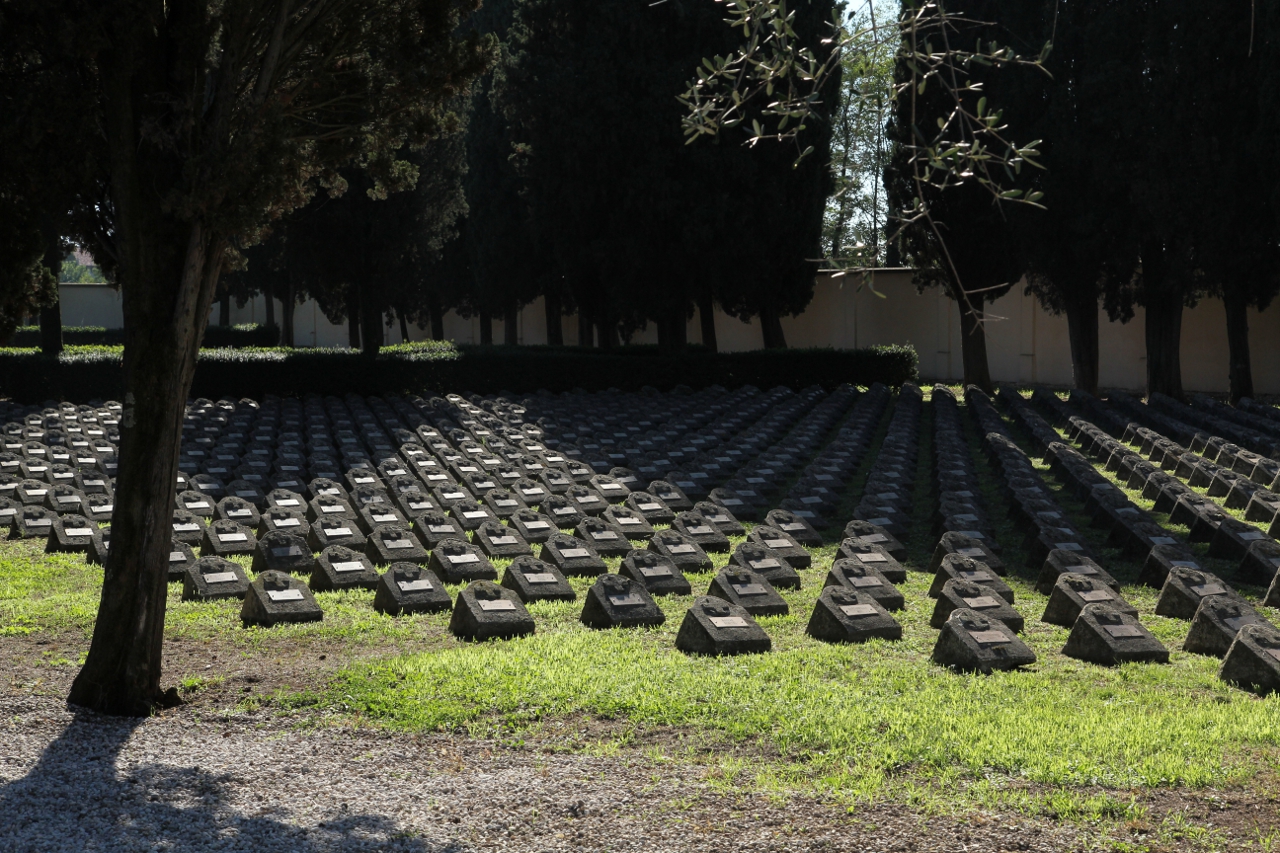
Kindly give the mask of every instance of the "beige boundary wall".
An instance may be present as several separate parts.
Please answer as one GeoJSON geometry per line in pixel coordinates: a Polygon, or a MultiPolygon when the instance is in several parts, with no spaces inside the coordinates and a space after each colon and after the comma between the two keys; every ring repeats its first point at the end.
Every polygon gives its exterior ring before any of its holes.
{"type": "MultiPolygon", "coordinates": [[[[821,273],[816,279],[814,299],[802,315],[781,321],[789,346],[853,348],[884,344],[912,344],[919,353],[921,378],[926,381],[960,381],[962,374],[959,319],[955,304],[935,288],[918,294],[908,269],[886,269],[868,275],[821,273]]],[[[1048,314],[1019,286],[989,307],[988,352],[992,375],[996,381],[1071,385],[1072,377],[1066,319],[1048,314]]],[[[1183,382],[1188,391],[1225,392],[1227,388],[1227,350],[1222,302],[1211,298],[1184,312],[1182,339],[1183,382]]],[[[1145,379],[1145,352],[1142,309],[1128,324],[1111,323],[1100,311],[1101,385],[1107,387],[1141,390],[1145,379]]],[[[1261,313],[1251,311],[1249,322],[1256,393],[1280,395],[1280,306],[1261,313]]],[[[91,325],[117,328],[123,324],[118,293],[102,285],[61,285],[63,322],[68,326],[91,325]]],[[[347,327],[330,323],[312,300],[295,309],[295,339],[299,346],[347,346],[347,327]]],[[[742,351],[761,347],[759,322],[745,323],[718,311],[714,320],[721,351],[742,351]]],[[[519,313],[517,336],[521,344],[546,344],[545,315],[541,299],[519,313]]],[[[463,343],[479,343],[479,321],[449,312],[445,318],[445,337],[463,343]]],[[[266,309],[260,297],[242,307],[232,306],[232,323],[264,322],[266,309]]],[[[561,319],[566,344],[577,344],[577,317],[561,319]]],[[[688,339],[694,343],[702,341],[697,313],[688,323],[688,339]]],[[[652,324],[632,339],[638,343],[656,343],[656,330],[652,324]]],[[[397,323],[388,329],[387,342],[401,342],[397,323]]],[[[503,322],[493,321],[494,340],[503,341],[503,322]]],[[[428,332],[411,325],[410,339],[423,340],[428,332]]]]}

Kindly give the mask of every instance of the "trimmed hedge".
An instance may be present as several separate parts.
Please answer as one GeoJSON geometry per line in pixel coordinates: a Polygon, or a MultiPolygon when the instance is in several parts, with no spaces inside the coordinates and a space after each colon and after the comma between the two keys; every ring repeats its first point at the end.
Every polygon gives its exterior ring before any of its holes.
{"type": "MultiPolygon", "coordinates": [[[[718,384],[730,388],[750,384],[764,389],[780,385],[798,388],[817,384],[830,389],[844,383],[867,385],[878,381],[895,387],[918,378],[916,352],[906,345],[858,350],[799,349],[718,354],[694,351],[680,357],[664,356],[653,347],[623,347],[609,353],[574,347],[457,347],[445,341],[387,347],[374,359],[346,349],[216,349],[202,350],[191,395],[214,399],[225,396],[261,399],[264,395],[429,393],[457,392],[487,394],[503,390],[523,395],[541,389],[557,392],[577,388],[599,390],[611,387],[632,391],[650,385],[666,391],[680,384],[697,388],[718,384]]],[[[121,347],[70,348],[55,360],[32,350],[0,349],[0,394],[24,402],[118,398],[122,395],[121,347]]]]}
{"type": "MultiPolygon", "coordinates": [[[[274,347],[279,344],[280,330],[276,325],[248,324],[239,324],[231,326],[207,326],[203,345],[210,348],[231,347],[274,347]]],[[[124,344],[124,330],[119,328],[109,329],[102,327],[87,326],[83,327],[63,327],[63,346],[117,346],[124,344]]],[[[24,326],[17,329],[10,341],[12,347],[27,348],[40,346],[40,330],[38,326],[24,326]]]]}

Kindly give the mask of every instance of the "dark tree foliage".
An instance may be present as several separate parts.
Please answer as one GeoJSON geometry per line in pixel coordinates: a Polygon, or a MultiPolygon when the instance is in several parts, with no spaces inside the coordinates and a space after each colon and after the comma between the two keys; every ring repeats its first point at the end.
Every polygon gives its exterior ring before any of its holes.
{"type": "Polygon", "coordinates": [[[137,0],[0,0],[0,91],[9,99],[0,113],[0,162],[22,174],[43,168],[77,200],[72,237],[112,271],[123,295],[125,392],[111,548],[90,652],[71,690],[71,702],[111,713],[146,714],[163,698],[160,686],[168,549],[183,410],[216,286],[232,244],[248,244],[275,219],[307,203],[321,181],[334,182],[339,168],[357,164],[390,190],[410,184],[413,169],[396,155],[406,145],[422,145],[442,131],[446,106],[485,65],[488,50],[477,40],[458,40],[454,33],[469,4],[450,0],[202,0],[165,3],[137,0]]]}
{"type": "MultiPolygon", "coordinates": [[[[921,88],[908,86],[900,90],[888,131],[896,147],[884,177],[891,210],[915,210],[918,199],[927,215],[915,215],[898,222],[898,246],[917,270],[916,281],[920,287],[941,286],[955,302],[960,315],[964,383],[992,389],[986,346],[986,323],[984,304],[1005,295],[1026,269],[1010,221],[1014,205],[1000,202],[987,189],[971,181],[941,188],[947,176],[931,172],[928,163],[914,162],[910,146],[918,140],[932,138],[955,106],[954,98],[943,86],[955,81],[930,78],[921,88]]],[[[962,15],[952,36],[954,44],[994,43],[1012,46],[1020,52],[1036,53],[1040,48],[1027,9],[1015,10],[997,0],[971,0],[958,7],[950,4],[947,10],[962,15]]],[[[995,69],[975,63],[952,69],[959,81],[973,80],[982,84],[982,91],[963,95],[975,112],[977,100],[986,96],[992,108],[1005,110],[1004,121],[1018,121],[1012,114],[1037,87],[1037,70],[1019,67],[995,69]]],[[[911,78],[909,51],[904,48],[895,66],[895,81],[900,87],[911,78]]],[[[1005,189],[1027,188],[1030,181],[1029,169],[1012,177],[1005,189]]],[[[917,6],[918,0],[903,0],[904,16],[917,6]]]]}
{"type": "MultiPolygon", "coordinates": [[[[502,99],[507,119],[520,137],[520,161],[534,242],[549,254],[541,275],[544,286],[562,284],[583,321],[579,339],[608,347],[647,321],[656,321],[662,347],[678,351],[696,301],[705,301],[710,287],[727,312],[745,318],[761,316],[767,346],[784,346],[778,317],[802,311],[811,297],[825,199],[831,183],[826,164],[830,129],[816,120],[799,143],[816,149],[794,169],[795,146],[743,147],[732,133],[718,142],[685,145],[680,123],[683,108],[674,98],[704,56],[729,51],[738,35],[724,25],[723,8],[702,0],[641,4],[620,0],[527,0],[519,6],[502,99]]],[[[796,4],[797,27],[817,43],[831,19],[833,3],[816,0],[796,4]]]]}

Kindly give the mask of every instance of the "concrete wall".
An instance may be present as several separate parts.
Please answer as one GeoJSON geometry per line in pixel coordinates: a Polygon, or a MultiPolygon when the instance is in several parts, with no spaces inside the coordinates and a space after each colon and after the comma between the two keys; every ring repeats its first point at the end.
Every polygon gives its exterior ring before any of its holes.
{"type": "MultiPolygon", "coordinates": [[[[823,273],[817,277],[813,302],[801,316],[781,320],[789,346],[855,348],[883,344],[912,344],[919,352],[921,377],[927,381],[959,381],[962,377],[959,318],[955,304],[936,288],[918,294],[908,270],[879,270],[870,275],[823,273]]],[[[1020,286],[988,307],[988,356],[995,381],[1071,385],[1072,375],[1066,319],[1047,314],[1020,286]]],[[[1220,300],[1208,299],[1183,314],[1182,363],[1184,386],[1190,391],[1227,391],[1227,352],[1224,311],[1220,300]]],[[[1111,323],[1100,310],[1101,385],[1139,391],[1145,383],[1145,351],[1142,309],[1128,324],[1111,323]]],[[[1249,322],[1255,386],[1258,394],[1280,394],[1280,308],[1260,313],[1251,310],[1249,322]]],[[[61,285],[63,321],[67,325],[122,326],[119,294],[102,285],[61,285]]],[[[348,341],[347,326],[331,324],[312,300],[295,309],[295,339],[299,346],[345,347],[348,341]]],[[[715,321],[719,349],[728,352],[760,348],[762,337],[758,321],[744,322],[717,311],[715,321]]],[[[541,298],[524,309],[518,317],[517,340],[522,344],[546,344],[546,320],[541,298]]],[[[479,343],[479,320],[447,313],[444,324],[445,337],[461,343],[479,343]]],[[[232,323],[265,322],[265,306],[261,296],[242,307],[232,306],[232,323]]],[[[565,344],[577,344],[577,317],[561,318],[565,344]]],[[[631,338],[634,343],[657,343],[656,327],[652,324],[631,338]]],[[[688,341],[701,343],[701,323],[696,311],[688,324],[688,341]]],[[[389,344],[402,340],[397,322],[386,331],[389,344]]],[[[429,338],[427,330],[410,325],[410,340],[429,338]]],[[[503,321],[493,320],[494,341],[504,340],[503,321]]]]}

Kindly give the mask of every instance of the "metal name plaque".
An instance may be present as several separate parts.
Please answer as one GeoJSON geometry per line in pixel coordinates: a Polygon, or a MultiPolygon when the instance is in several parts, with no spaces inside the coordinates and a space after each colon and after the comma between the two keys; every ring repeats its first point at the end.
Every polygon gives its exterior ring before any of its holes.
{"type": "Polygon", "coordinates": [[[504,599],[476,599],[482,611],[490,612],[497,611],[512,611],[516,610],[516,605],[511,601],[504,599]]]}
{"type": "Polygon", "coordinates": [[[849,579],[852,587],[857,588],[871,588],[884,586],[882,582],[879,578],[875,577],[860,576],[849,579]]]}
{"type": "Polygon", "coordinates": [[[174,551],[169,554],[169,563],[181,562],[185,562],[186,558],[185,554],[180,551],[174,551]]]}
{"type": "Polygon", "coordinates": [[[876,615],[877,611],[875,607],[867,604],[857,604],[853,605],[844,605],[839,608],[846,616],[855,617],[862,617],[876,615]]]}
{"type": "Polygon", "coordinates": [[[1007,644],[1011,642],[1010,638],[1006,636],[1003,632],[996,630],[989,630],[987,631],[976,631],[970,632],[970,636],[980,645],[986,646],[991,645],[1007,644]]]}
{"type": "Polygon", "coordinates": [[[687,528],[686,532],[690,535],[698,536],[715,534],[715,530],[711,527],[706,525],[697,525],[692,527],[687,528]]]}
{"type": "Polygon", "coordinates": [[[714,627],[722,629],[727,628],[741,628],[748,627],[748,622],[740,616],[713,616],[708,618],[714,627]]]}
{"type": "Polygon", "coordinates": [[[1258,541],[1264,539],[1265,535],[1258,531],[1245,531],[1238,536],[1241,541],[1249,542],[1258,541]]]}
{"type": "Polygon", "coordinates": [[[564,515],[575,514],[576,510],[571,507],[558,507],[552,510],[554,515],[564,515]]]}
{"type": "Polygon", "coordinates": [[[990,596],[980,596],[973,598],[966,598],[962,599],[968,607],[974,610],[995,608],[1000,606],[1000,601],[990,596]]]}
{"type": "Polygon", "coordinates": [[[971,571],[961,571],[957,572],[957,577],[970,582],[980,582],[993,580],[993,575],[983,570],[973,570],[971,571]]]}
{"type": "Polygon", "coordinates": [[[641,575],[647,578],[654,577],[672,577],[672,572],[667,566],[640,566],[639,569],[641,575]]]}
{"type": "Polygon", "coordinates": [[[747,560],[751,569],[764,569],[781,568],[780,562],[772,557],[755,560],[747,560]]]}
{"type": "Polygon", "coordinates": [[[361,562],[355,561],[348,561],[344,562],[336,562],[330,564],[335,572],[341,573],[362,571],[365,567],[361,562]]]}
{"type": "Polygon", "coordinates": [[[1103,625],[1104,630],[1113,638],[1136,638],[1144,636],[1141,628],[1135,625],[1103,625]]]}
{"type": "Polygon", "coordinates": [[[345,508],[338,505],[322,505],[320,508],[322,513],[341,513],[345,512],[345,508]]]}
{"type": "Polygon", "coordinates": [[[517,541],[514,536],[506,535],[498,536],[490,538],[491,544],[497,546],[517,545],[517,541]]]}
{"type": "Polygon", "coordinates": [[[272,548],[271,553],[273,557],[283,557],[304,556],[304,552],[300,546],[294,545],[278,548],[272,548]]]}
{"type": "Polygon", "coordinates": [[[472,554],[457,554],[455,555],[447,555],[448,561],[454,565],[459,565],[475,563],[479,563],[479,556],[472,554]]]}
{"type": "Polygon", "coordinates": [[[738,595],[743,596],[764,595],[768,593],[763,585],[755,583],[749,583],[747,584],[735,584],[731,585],[733,589],[738,595]]]}
{"type": "Polygon", "coordinates": [[[867,563],[880,563],[887,562],[888,559],[886,555],[876,552],[869,553],[856,553],[855,556],[860,562],[867,563]]]}
{"type": "Polygon", "coordinates": [[[393,514],[372,514],[371,517],[375,523],[393,523],[398,521],[397,516],[393,514]]]}
{"type": "Polygon", "coordinates": [[[204,582],[209,585],[234,582],[238,579],[235,571],[229,572],[220,572],[204,574],[202,576],[204,582]]]}
{"type": "Polygon", "coordinates": [[[286,590],[266,590],[271,601],[275,602],[300,601],[304,599],[302,591],[295,589],[290,589],[286,590]]]}
{"type": "Polygon", "coordinates": [[[525,581],[531,584],[546,584],[557,583],[559,579],[552,573],[542,572],[524,573],[525,581]]]}
{"type": "Polygon", "coordinates": [[[598,540],[603,540],[608,541],[617,540],[619,537],[617,533],[613,531],[593,531],[591,534],[592,538],[598,540]]]}
{"type": "Polygon", "coordinates": [[[397,584],[400,590],[406,593],[426,591],[432,590],[433,586],[430,580],[426,579],[421,579],[410,581],[398,581],[397,584]]]}
{"type": "Polygon", "coordinates": [[[1176,540],[1172,537],[1159,536],[1153,537],[1150,540],[1153,545],[1171,545],[1176,544],[1176,540]]]}
{"type": "Polygon", "coordinates": [[[408,539],[384,539],[384,545],[389,550],[411,549],[413,547],[413,543],[408,539]]]}
{"type": "Polygon", "coordinates": [[[883,534],[876,533],[860,537],[864,542],[875,543],[886,542],[890,538],[883,534]]]}
{"type": "Polygon", "coordinates": [[[456,532],[454,527],[451,525],[428,525],[428,531],[434,534],[444,534],[456,532]]]}
{"type": "Polygon", "coordinates": [[[300,526],[300,520],[293,518],[283,518],[273,522],[274,526],[278,528],[300,526]]]}
{"type": "Polygon", "coordinates": [[[344,526],[340,527],[324,529],[327,536],[332,537],[349,536],[353,535],[351,529],[348,527],[344,526]]]}
{"type": "Polygon", "coordinates": [[[661,508],[658,504],[652,503],[638,503],[637,506],[640,511],[645,512],[657,511],[661,508]]]}
{"type": "Polygon", "coordinates": [[[582,548],[570,548],[561,551],[561,556],[566,559],[571,559],[586,558],[591,555],[589,550],[582,548]]]}
{"type": "Polygon", "coordinates": [[[93,531],[88,528],[64,528],[64,534],[69,537],[88,537],[93,535],[93,531]]]}
{"type": "Polygon", "coordinates": [[[538,520],[528,521],[523,525],[530,530],[538,530],[549,529],[550,525],[548,522],[538,520]]]}
{"type": "Polygon", "coordinates": [[[676,543],[667,547],[671,554],[690,554],[695,553],[695,546],[684,543],[676,543]]]}
{"type": "Polygon", "coordinates": [[[1079,597],[1086,602],[1094,602],[1109,601],[1115,598],[1109,591],[1098,589],[1096,590],[1089,590],[1080,592],[1079,597]]]}
{"type": "Polygon", "coordinates": [[[1083,551],[1084,549],[1080,544],[1072,542],[1065,543],[1056,543],[1054,548],[1069,551],[1083,551]]]}
{"type": "Polygon", "coordinates": [[[1205,584],[1191,587],[1191,591],[1201,597],[1225,594],[1227,591],[1223,585],[1214,583],[1205,584]]]}
{"type": "Polygon", "coordinates": [[[616,607],[625,607],[644,606],[646,602],[643,597],[636,593],[629,593],[618,595],[609,595],[608,599],[611,604],[616,607]]]}
{"type": "Polygon", "coordinates": [[[1170,565],[1174,567],[1179,567],[1199,570],[1201,567],[1196,562],[1192,561],[1179,560],[1177,561],[1171,561],[1170,565]]]}
{"type": "Polygon", "coordinates": [[[639,525],[643,523],[641,519],[624,516],[621,516],[616,519],[616,523],[623,525],[639,525]]]}
{"type": "Polygon", "coordinates": [[[985,556],[985,551],[980,548],[963,548],[957,550],[956,554],[963,557],[981,557],[985,556]]]}

